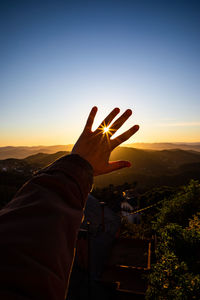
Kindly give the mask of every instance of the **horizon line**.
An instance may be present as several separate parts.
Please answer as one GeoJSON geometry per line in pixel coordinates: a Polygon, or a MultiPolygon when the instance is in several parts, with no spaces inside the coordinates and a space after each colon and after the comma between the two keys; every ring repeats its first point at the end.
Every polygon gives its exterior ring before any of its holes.
{"type": "MultiPolygon", "coordinates": [[[[0,145],[0,148],[13,147],[31,147],[29,148],[38,147],[55,147],[64,146],[62,147],[68,146],[72,146],[75,144],[71,143],[69,144],[59,144],[37,145],[0,145]]],[[[180,144],[178,145],[183,144],[200,144],[200,141],[190,142],[166,142],[140,142],[136,141],[138,142],[133,142],[120,145],[123,146],[135,144],[180,144]]]]}

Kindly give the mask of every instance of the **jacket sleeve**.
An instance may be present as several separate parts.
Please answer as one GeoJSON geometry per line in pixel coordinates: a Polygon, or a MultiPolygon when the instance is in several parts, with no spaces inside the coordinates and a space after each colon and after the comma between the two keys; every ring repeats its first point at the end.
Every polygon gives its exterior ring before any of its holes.
{"type": "Polygon", "coordinates": [[[82,219],[84,206],[89,192],[92,186],[93,174],[93,170],[89,163],[77,155],[68,155],[58,160],[50,166],[41,171],[22,187],[11,202],[4,208],[0,212],[0,299],[9,300],[23,300],[27,299],[40,300],[61,300],[65,299],[68,283],[73,261],[77,233],[82,219]]]}

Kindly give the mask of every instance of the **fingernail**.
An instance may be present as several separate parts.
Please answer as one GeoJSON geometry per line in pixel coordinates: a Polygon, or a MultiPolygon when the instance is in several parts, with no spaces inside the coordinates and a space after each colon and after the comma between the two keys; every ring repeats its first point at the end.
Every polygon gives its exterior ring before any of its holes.
{"type": "Polygon", "coordinates": [[[129,162],[125,162],[125,167],[131,167],[131,163],[129,162]]]}
{"type": "Polygon", "coordinates": [[[131,109],[127,109],[126,112],[126,114],[131,115],[132,114],[132,110],[131,109]]]}
{"type": "Polygon", "coordinates": [[[139,128],[139,125],[135,125],[135,129],[138,130],[139,130],[140,126],[139,128]]]}

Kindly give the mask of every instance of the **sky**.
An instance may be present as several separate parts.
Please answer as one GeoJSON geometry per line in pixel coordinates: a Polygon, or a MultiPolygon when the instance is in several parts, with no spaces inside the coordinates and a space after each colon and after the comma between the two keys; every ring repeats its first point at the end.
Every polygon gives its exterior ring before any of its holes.
{"type": "Polygon", "coordinates": [[[0,146],[41,145],[73,144],[80,135],[90,110],[94,105],[98,107],[98,113],[93,126],[94,130],[114,107],[119,107],[122,113],[128,108],[132,109],[133,114],[117,135],[135,124],[140,124],[140,130],[127,142],[200,142],[200,1],[173,0],[163,1],[108,0],[90,1],[65,0],[45,1],[0,0],[0,146]]]}

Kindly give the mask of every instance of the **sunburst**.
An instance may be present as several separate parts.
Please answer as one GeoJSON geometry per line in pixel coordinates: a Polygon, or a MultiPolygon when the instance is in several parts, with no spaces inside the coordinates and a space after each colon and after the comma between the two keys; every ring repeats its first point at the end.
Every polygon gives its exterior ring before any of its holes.
{"type": "Polygon", "coordinates": [[[110,131],[109,127],[103,127],[103,134],[107,133],[111,132],[110,131]]]}
{"type": "Polygon", "coordinates": [[[98,134],[103,134],[103,136],[106,136],[109,141],[109,139],[113,134],[114,134],[116,130],[112,129],[110,125],[105,124],[105,122],[99,127],[99,131],[98,134]]]}

